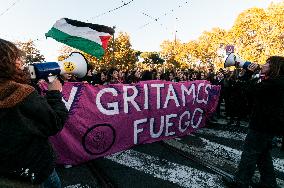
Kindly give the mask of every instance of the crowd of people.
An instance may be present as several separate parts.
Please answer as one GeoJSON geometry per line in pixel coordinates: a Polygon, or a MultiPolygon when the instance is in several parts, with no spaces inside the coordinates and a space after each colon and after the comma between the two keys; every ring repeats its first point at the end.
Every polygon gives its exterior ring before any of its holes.
{"type": "Polygon", "coordinates": [[[75,81],[73,82],[81,81],[85,81],[89,83],[94,85],[98,84],[102,85],[113,84],[129,84],[136,83],[140,81],[153,80],[161,80],[177,82],[182,81],[188,81],[201,80],[206,79],[207,72],[190,69],[186,70],[175,70],[177,71],[172,70],[163,72],[159,70],[154,69],[150,70],[142,70],[138,69],[130,70],[120,70],[115,68],[111,68],[107,70],[106,69],[102,69],[98,71],[90,69],[85,77],[81,79],[79,79],[74,76],[70,75],[69,81],[75,81]]]}
{"type": "MultiPolygon", "coordinates": [[[[225,115],[229,119],[228,124],[240,126],[240,120],[244,119],[249,120],[249,131],[244,143],[244,148],[236,176],[233,180],[223,179],[229,187],[248,188],[257,165],[260,173],[260,187],[273,187],[277,186],[271,155],[271,148],[273,137],[284,135],[284,57],[271,56],[262,67],[259,73],[259,64],[251,63],[247,69],[235,68],[233,72],[222,68],[217,71],[210,67],[207,71],[191,70],[193,69],[162,71],[153,69],[142,71],[138,69],[127,71],[120,70],[113,68],[106,70],[95,71],[90,69],[84,79],[77,79],[72,75],[64,74],[63,81],[80,81],[95,85],[120,84],[130,84],[148,80],[162,80],[176,82],[181,82],[199,80],[209,80],[212,84],[221,86],[221,92],[215,118],[221,118],[221,103],[225,102],[225,115]]],[[[0,149],[0,176],[18,179],[41,185],[45,188],[61,187],[59,178],[55,170],[55,157],[51,146],[48,141],[48,137],[57,134],[62,128],[67,115],[67,110],[61,98],[62,83],[57,79],[48,84],[48,91],[43,98],[31,85],[29,74],[23,67],[22,53],[12,42],[0,39],[0,149]]]]}

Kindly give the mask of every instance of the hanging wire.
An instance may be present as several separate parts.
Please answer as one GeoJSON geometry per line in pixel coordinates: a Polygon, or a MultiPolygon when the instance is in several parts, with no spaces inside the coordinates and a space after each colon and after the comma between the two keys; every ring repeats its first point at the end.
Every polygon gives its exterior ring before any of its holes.
{"type": "MultiPolygon", "coordinates": [[[[162,17],[167,16],[169,13],[168,12],[172,13],[174,12],[174,9],[172,9],[170,10],[167,12],[166,12],[159,17],[155,17],[151,16],[148,14],[144,12],[142,12],[142,14],[152,19],[154,21],[150,22],[149,22],[139,27],[139,29],[141,29],[155,22],[158,22],[161,18],[162,17]]],[[[181,8],[185,5],[179,5],[178,8],[181,8]]],[[[189,2],[187,1],[183,2],[186,4],[189,2]]],[[[160,25],[165,27],[164,25],[160,23],[160,25]]],[[[167,27],[166,28],[167,30],[167,27]]]]}
{"type": "Polygon", "coordinates": [[[126,6],[133,2],[135,0],[131,0],[127,2],[122,1],[123,4],[120,6],[105,12],[97,15],[97,16],[92,17],[89,19],[87,21],[97,18],[112,12],[124,7],[125,6],[126,6]]]}
{"type": "Polygon", "coordinates": [[[0,18],[2,16],[9,11],[12,7],[16,5],[20,0],[15,1],[10,7],[9,7],[0,14],[0,18]]]}
{"type": "MultiPolygon", "coordinates": [[[[158,21],[160,18],[161,17],[155,18],[149,15],[144,12],[142,12],[142,14],[152,19],[153,21],[158,22],[158,21]]],[[[139,29],[143,29],[141,28],[145,27],[151,23],[152,22],[149,22],[139,27],[139,29]]],[[[167,31],[169,29],[161,23],[158,24],[161,25],[163,28],[164,26],[167,31]]]]}
{"type": "Polygon", "coordinates": [[[155,18],[143,12],[142,13],[142,14],[156,21],[157,21],[161,18],[155,18]]]}

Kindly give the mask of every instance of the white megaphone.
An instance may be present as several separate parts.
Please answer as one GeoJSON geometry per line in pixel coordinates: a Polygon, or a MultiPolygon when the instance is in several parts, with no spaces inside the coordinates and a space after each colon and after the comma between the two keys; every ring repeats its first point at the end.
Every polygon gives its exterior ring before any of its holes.
{"type": "Polygon", "coordinates": [[[70,56],[62,61],[56,62],[52,62],[34,63],[28,66],[31,77],[31,79],[38,79],[36,80],[43,79],[47,79],[54,76],[66,74],[66,73],[74,75],[80,78],[84,77],[87,73],[87,61],[83,55],[81,53],[77,52],[73,52],[69,55],[70,56]]]}
{"type": "Polygon", "coordinates": [[[230,53],[227,57],[224,64],[225,69],[227,67],[234,66],[242,68],[247,69],[247,67],[252,63],[244,60],[243,60],[237,55],[233,53],[230,53]]]}

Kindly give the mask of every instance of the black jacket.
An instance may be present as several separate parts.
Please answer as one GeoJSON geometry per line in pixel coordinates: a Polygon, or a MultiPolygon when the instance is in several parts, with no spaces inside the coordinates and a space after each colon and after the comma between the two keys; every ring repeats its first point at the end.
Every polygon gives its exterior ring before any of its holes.
{"type": "Polygon", "coordinates": [[[51,173],[55,165],[55,156],[52,148],[48,140],[48,137],[56,134],[62,129],[68,112],[62,100],[62,94],[58,91],[48,91],[45,97],[40,96],[32,87],[24,84],[20,84],[13,82],[11,82],[5,85],[0,85],[0,174],[6,176],[19,176],[26,171],[25,175],[33,182],[40,183],[46,179],[51,173]]]}
{"type": "Polygon", "coordinates": [[[249,97],[253,99],[253,104],[250,125],[250,129],[252,129],[259,132],[268,134],[273,135],[284,135],[284,76],[279,76],[275,78],[262,81],[262,82],[251,87],[250,91],[251,97],[249,97]]]}

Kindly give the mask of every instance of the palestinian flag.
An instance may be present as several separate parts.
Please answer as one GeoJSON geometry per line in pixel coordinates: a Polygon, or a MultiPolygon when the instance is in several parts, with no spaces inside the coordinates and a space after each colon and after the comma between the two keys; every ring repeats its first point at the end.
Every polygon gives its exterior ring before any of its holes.
{"type": "Polygon", "coordinates": [[[113,28],[102,25],[81,22],[76,20],[72,20],[67,18],[62,18],[56,22],[50,30],[45,35],[46,37],[50,37],[54,39],[71,47],[73,47],[86,53],[96,57],[100,59],[104,54],[104,52],[107,47],[108,41],[111,36],[115,32],[113,28]]]}

